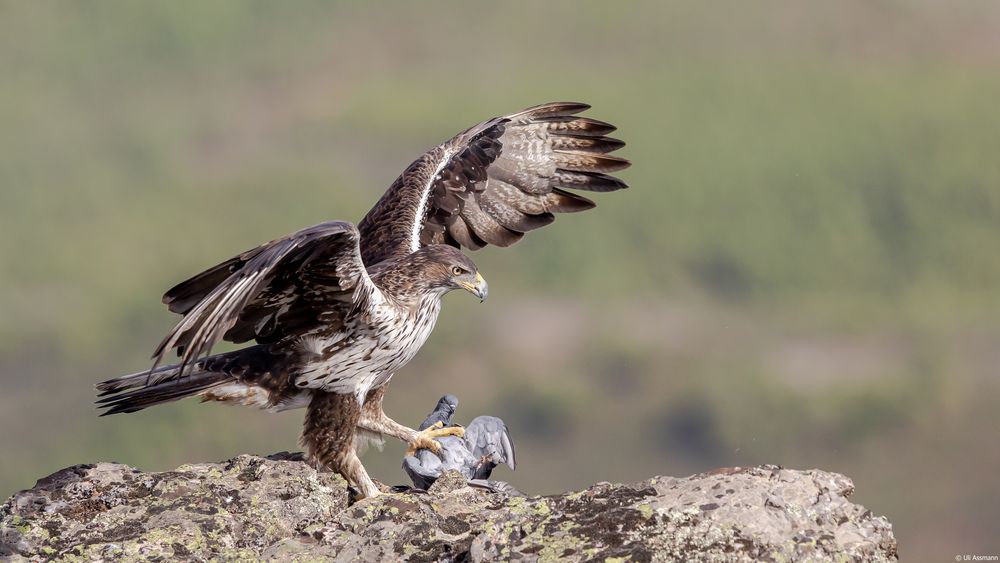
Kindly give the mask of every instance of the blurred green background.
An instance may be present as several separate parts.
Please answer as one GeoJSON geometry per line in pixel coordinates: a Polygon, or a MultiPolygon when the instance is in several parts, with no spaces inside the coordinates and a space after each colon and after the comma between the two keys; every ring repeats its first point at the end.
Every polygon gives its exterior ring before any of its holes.
{"type": "MultiPolygon", "coordinates": [[[[425,149],[482,119],[554,99],[593,103],[592,116],[615,123],[635,166],[623,173],[632,189],[600,196],[598,210],[564,218],[509,250],[488,249],[473,256],[492,285],[488,303],[452,295],[428,347],[393,383],[386,410],[398,419],[416,425],[446,391],[460,396],[459,422],[488,412],[508,421],[518,447],[520,469],[495,475],[533,493],[763,462],[844,472],[856,481],[856,500],[893,521],[904,559],[938,561],[966,553],[1000,554],[1000,382],[1000,2],[886,2],[764,3],[573,2],[336,4],[325,2],[0,2],[0,493],[3,497],[64,465],[114,459],[148,469],[296,448],[302,411],[278,415],[186,401],[123,417],[96,418],[92,403],[94,381],[146,368],[152,347],[175,320],[158,302],[166,287],[226,257],[297,228],[332,218],[357,220],[404,167],[425,149]]],[[[402,483],[400,444],[364,457],[377,479],[402,483]]]]}

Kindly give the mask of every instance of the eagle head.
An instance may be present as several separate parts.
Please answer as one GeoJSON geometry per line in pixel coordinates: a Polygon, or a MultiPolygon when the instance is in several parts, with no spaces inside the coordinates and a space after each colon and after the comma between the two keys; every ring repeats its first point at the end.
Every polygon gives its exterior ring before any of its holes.
{"type": "Polygon", "coordinates": [[[455,289],[463,289],[478,297],[481,301],[485,300],[488,294],[488,284],[479,272],[474,262],[457,249],[448,245],[428,245],[411,254],[408,258],[418,267],[419,275],[418,281],[426,290],[438,292],[442,294],[455,289]]]}

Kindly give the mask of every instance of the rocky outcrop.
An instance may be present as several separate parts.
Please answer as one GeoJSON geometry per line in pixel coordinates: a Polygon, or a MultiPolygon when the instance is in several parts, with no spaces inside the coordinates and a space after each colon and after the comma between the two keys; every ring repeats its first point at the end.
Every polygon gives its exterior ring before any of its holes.
{"type": "Polygon", "coordinates": [[[428,493],[391,493],[349,505],[344,481],[337,475],[317,472],[305,464],[282,456],[260,457],[244,455],[223,463],[186,465],[165,473],[148,473],[117,463],[72,466],[40,480],[33,489],[14,494],[0,509],[0,555],[13,560],[205,560],[209,559],[473,561],[496,560],[708,560],[712,561],[793,560],[896,560],[896,544],[889,521],[848,500],[854,485],[844,476],[817,470],[799,471],[770,466],[726,469],[685,478],[657,477],[635,484],[600,483],[582,491],[542,497],[511,496],[470,488],[456,472],[439,479],[428,493]]]}

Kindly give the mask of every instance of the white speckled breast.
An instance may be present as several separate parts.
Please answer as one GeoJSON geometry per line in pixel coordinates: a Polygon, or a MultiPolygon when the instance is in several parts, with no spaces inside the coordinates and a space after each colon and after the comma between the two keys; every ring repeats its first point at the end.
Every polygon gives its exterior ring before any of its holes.
{"type": "Polygon", "coordinates": [[[391,379],[393,373],[408,363],[416,354],[432,332],[440,311],[440,295],[428,295],[414,308],[403,308],[390,300],[383,301],[369,313],[355,319],[341,332],[331,335],[303,337],[300,342],[300,349],[306,362],[296,382],[298,386],[345,394],[355,394],[361,403],[370,389],[383,385],[391,379]]]}

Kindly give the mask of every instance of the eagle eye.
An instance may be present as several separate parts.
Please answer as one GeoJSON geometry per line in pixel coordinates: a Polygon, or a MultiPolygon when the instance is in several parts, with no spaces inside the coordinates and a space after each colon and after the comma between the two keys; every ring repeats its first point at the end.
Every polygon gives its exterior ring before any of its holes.
{"type": "Polygon", "coordinates": [[[465,273],[464,269],[458,266],[453,266],[452,271],[453,275],[457,276],[461,275],[465,273]]]}

